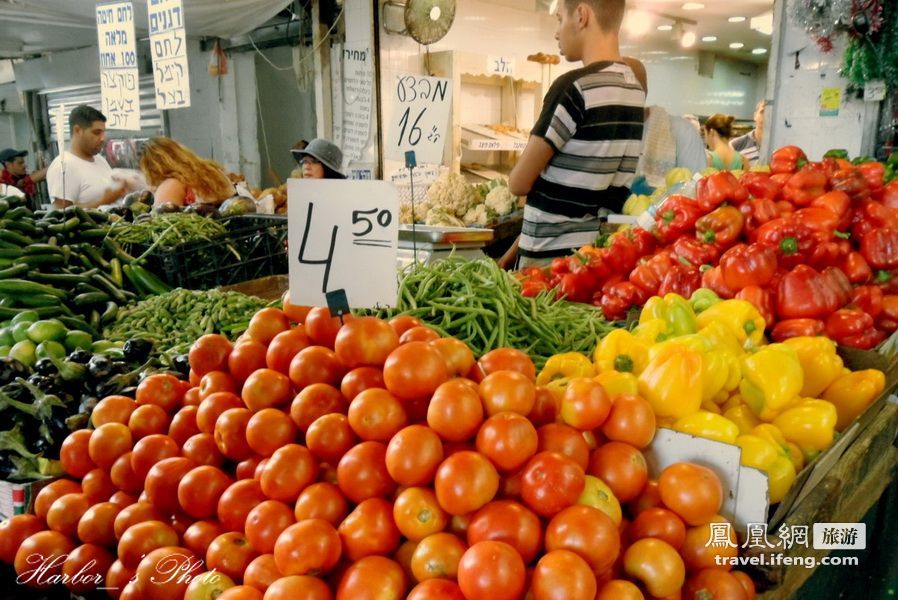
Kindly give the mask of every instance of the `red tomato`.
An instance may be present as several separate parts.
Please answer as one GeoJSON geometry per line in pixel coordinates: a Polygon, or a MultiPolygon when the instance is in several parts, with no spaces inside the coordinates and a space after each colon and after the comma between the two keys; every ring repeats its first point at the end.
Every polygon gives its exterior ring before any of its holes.
{"type": "Polygon", "coordinates": [[[296,354],[290,364],[288,372],[289,378],[297,389],[299,390],[316,383],[323,383],[331,385],[338,385],[347,370],[337,356],[335,352],[324,346],[309,346],[296,354]]]}
{"type": "Polygon", "coordinates": [[[398,336],[400,336],[411,328],[421,326],[422,322],[418,318],[406,315],[399,315],[389,320],[388,323],[398,336]]]}
{"type": "Polygon", "coordinates": [[[438,435],[431,428],[421,425],[412,425],[399,431],[390,439],[385,457],[387,470],[392,478],[401,485],[408,486],[430,485],[444,456],[442,443],[438,435]]]}
{"type": "Polygon", "coordinates": [[[319,466],[309,450],[305,447],[297,444],[288,444],[275,452],[263,468],[260,480],[262,490],[268,498],[285,502],[295,502],[302,490],[316,481],[319,471],[319,466]]]}
{"type": "Polygon", "coordinates": [[[386,446],[380,442],[366,441],[349,450],[340,461],[337,468],[337,478],[339,486],[344,495],[353,502],[358,503],[369,498],[386,496],[395,489],[395,484],[386,468],[386,446]]]}
{"type": "Polygon", "coordinates": [[[192,370],[200,376],[214,370],[223,371],[227,370],[228,358],[234,346],[223,336],[219,334],[206,334],[197,339],[189,349],[188,360],[192,370]]]}
{"type": "Polygon", "coordinates": [[[320,417],[332,413],[339,413],[346,414],[348,410],[348,403],[339,390],[329,384],[317,383],[308,386],[303,389],[295,396],[290,407],[290,415],[300,432],[306,433],[310,425],[320,417]]]}
{"type": "Polygon", "coordinates": [[[169,546],[153,550],[142,559],[136,571],[136,585],[139,597],[143,600],[168,600],[182,598],[192,578],[200,573],[203,569],[202,561],[185,548],[174,546],[169,546]]]}
{"type": "Polygon", "coordinates": [[[685,578],[685,570],[682,558],[669,544],[658,539],[647,538],[635,541],[627,550],[624,556],[624,569],[627,575],[643,584],[651,595],[658,597],[665,597],[676,593],[683,585],[685,578]]]}
{"type": "Polygon", "coordinates": [[[406,344],[412,342],[429,342],[436,341],[441,335],[433,329],[424,325],[413,327],[405,331],[399,338],[401,344],[406,344]]]}
{"type": "Polygon", "coordinates": [[[476,442],[477,450],[489,458],[498,469],[505,472],[515,471],[521,468],[537,451],[538,441],[537,431],[526,417],[510,412],[502,412],[489,417],[482,425],[477,435],[476,442]]]}
{"type": "Polygon", "coordinates": [[[132,434],[133,439],[137,440],[150,435],[157,434],[164,434],[168,431],[171,419],[167,413],[161,407],[151,404],[136,407],[130,417],[128,423],[128,427],[132,434]]]}
{"type": "Polygon", "coordinates": [[[337,527],[349,513],[348,503],[337,485],[326,482],[317,482],[304,489],[297,500],[294,509],[296,521],[318,518],[326,521],[337,527]]]}
{"type": "Polygon", "coordinates": [[[270,456],[279,448],[295,441],[297,432],[296,426],[288,414],[278,408],[265,408],[253,414],[247,425],[246,432],[247,443],[254,452],[262,456],[270,456]]]}
{"type": "Polygon", "coordinates": [[[430,535],[437,533],[443,530],[448,522],[448,516],[440,506],[435,494],[430,488],[410,487],[403,490],[397,497],[393,505],[393,518],[401,534],[411,540],[419,541],[430,535]]]}
{"type": "Polygon", "coordinates": [[[257,412],[263,409],[284,406],[290,402],[292,395],[292,386],[288,377],[283,373],[270,369],[259,369],[251,374],[244,383],[241,393],[241,397],[247,408],[253,412],[257,412]]]}
{"type": "Polygon", "coordinates": [[[221,467],[225,459],[218,446],[213,435],[204,433],[200,433],[190,437],[183,445],[182,454],[185,458],[189,458],[199,465],[206,465],[216,467],[221,467]]]}
{"type": "Polygon", "coordinates": [[[256,340],[264,344],[268,344],[280,333],[290,329],[290,322],[286,315],[279,309],[272,307],[268,307],[260,310],[253,315],[245,334],[248,338],[256,340]]]}
{"type": "Polygon", "coordinates": [[[74,538],[77,534],[77,529],[80,519],[90,506],[90,504],[86,496],[81,493],[73,493],[64,495],[55,500],[48,511],[46,518],[47,525],[49,529],[59,532],[70,538],[74,538]]]}
{"type": "Polygon", "coordinates": [[[200,556],[205,556],[209,546],[215,538],[226,532],[222,525],[216,521],[210,520],[201,520],[192,524],[187,528],[182,536],[183,544],[190,550],[200,556]]]}
{"type": "Polygon", "coordinates": [[[427,412],[427,424],[445,440],[452,442],[460,442],[475,436],[483,421],[483,407],[477,387],[467,380],[461,379],[453,379],[440,385],[433,394],[427,412]]]}
{"type": "Polygon", "coordinates": [[[644,600],[645,597],[637,586],[629,581],[618,579],[614,579],[608,581],[602,586],[597,595],[595,600],[644,600]]]}
{"type": "Polygon", "coordinates": [[[440,338],[430,342],[430,345],[437,349],[442,355],[445,361],[450,377],[464,377],[470,372],[475,363],[475,357],[469,346],[456,338],[449,338],[440,338]]]}
{"type": "Polygon", "coordinates": [[[442,355],[438,350],[424,342],[411,342],[402,345],[389,354],[384,365],[384,379],[387,389],[399,399],[409,401],[430,397],[439,386],[450,378],[442,355]]]}
{"type": "Polygon", "coordinates": [[[37,589],[49,589],[61,574],[65,558],[75,549],[75,544],[71,539],[56,531],[39,531],[25,538],[16,551],[14,563],[18,583],[37,589]]]}
{"type": "Polygon", "coordinates": [[[553,517],[546,529],[545,547],[547,551],[563,549],[575,552],[591,566],[594,572],[601,573],[612,567],[620,552],[620,533],[611,518],[599,509],[583,505],[576,505],[563,510],[553,517]]]}
{"type": "Polygon", "coordinates": [[[590,566],[579,556],[573,552],[565,550],[555,550],[544,555],[539,561],[533,573],[532,584],[532,591],[534,600],[594,600],[597,589],[596,578],[590,566]]]}
{"type": "Polygon", "coordinates": [[[410,593],[407,600],[466,600],[457,584],[453,581],[442,579],[429,579],[418,584],[410,593]]]}
{"type": "Polygon", "coordinates": [[[611,411],[602,428],[602,432],[609,440],[627,443],[639,449],[647,447],[653,439],[656,429],[656,417],[650,404],[640,396],[624,395],[615,397],[611,411]]]}
{"type": "Polygon", "coordinates": [[[537,386],[536,391],[534,407],[527,416],[530,421],[537,427],[555,423],[558,419],[560,410],[560,404],[555,394],[550,390],[543,386],[537,386]]]}
{"type": "Polygon", "coordinates": [[[82,486],[78,483],[69,479],[60,479],[50,483],[42,488],[40,490],[35,498],[34,507],[34,514],[42,520],[45,519],[50,507],[56,499],[64,495],[74,493],[80,493],[83,491],[82,486]]]}
{"type": "Polygon", "coordinates": [[[244,584],[252,587],[263,593],[277,580],[283,576],[278,569],[272,552],[257,557],[248,565],[243,577],[244,584]]]}
{"type": "Polygon", "coordinates": [[[499,475],[492,463],[481,453],[469,451],[462,451],[449,456],[439,467],[436,474],[434,486],[440,505],[451,515],[462,515],[481,508],[495,497],[499,484],[499,475]]]}
{"type": "Polygon", "coordinates": [[[174,416],[171,421],[168,432],[168,436],[180,447],[193,435],[200,433],[200,430],[197,424],[198,404],[185,406],[178,411],[174,416]]]}
{"type": "Polygon", "coordinates": [[[84,493],[90,504],[94,504],[107,501],[111,496],[117,490],[108,473],[101,468],[97,468],[86,474],[82,481],[82,488],[84,493]]]}
{"type": "Polygon", "coordinates": [[[538,514],[545,517],[550,517],[576,502],[585,487],[585,473],[573,459],[554,452],[540,452],[529,461],[522,476],[522,497],[526,504],[538,514]]]}
{"type": "Polygon", "coordinates": [[[138,405],[152,404],[160,407],[168,413],[172,413],[179,407],[185,391],[181,381],[171,374],[160,374],[156,373],[147,377],[138,385],[135,398],[138,405]]]}
{"type": "Polygon", "coordinates": [[[123,508],[111,502],[103,502],[93,505],[82,515],[77,527],[77,536],[82,542],[106,546],[113,546],[116,542],[114,523],[116,518],[123,508]]]}
{"type": "Polygon", "coordinates": [[[181,450],[177,442],[169,436],[160,434],[154,434],[141,439],[135,444],[130,458],[132,470],[137,477],[143,480],[153,465],[167,458],[179,457],[181,450]]]}
{"type": "Polygon", "coordinates": [[[381,368],[361,366],[351,370],[343,377],[340,386],[340,390],[342,394],[350,403],[358,394],[367,389],[376,388],[386,389],[383,377],[383,372],[381,368]]]}
{"type": "Polygon", "coordinates": [[[131,526],[148,521],[164,521],[168,518],[153,505],[148,502],[140,501],[123,508],[115,518],[113,524],[115,537],[120,540],[123,535],[131,526]]]}
{"type": "Polygon", "coordinates": [[[684,561],[687,571],[691,573],[707,568],[714,568],[728,571],[732,569],[729,559],[738,556],[737,541],[732,527],[728,527],[728,544],[714,545],[708,544],[712,537],[711,523],[729,523],[724,517],[717,515],[711,519],[709,523],[687,529],[682,546],[679,551],[684,561]],[[728,560],[724,560],[717,557],[722,557],[728,560]]]}
{"type": "Polygon", "coordinates": [[[708,568],[700,571],[686,581],[683,597],[687,600],[699,600],[709,598],[715,600],[748,600],[748,595],[739,578],[729,572],[714,568],[708,568]]]}
{"type": "Polygon", "coordinates": [[[275,562],[279,571],[285,575],[301,575],[326,573],[336,566],[341,556],[341,545],[340,536],[331,524],[321,519],[307,519],[285,529],[277,539],[273,550],[275,562]]]}
{"type": "Polygon", "coordinates": [[[371,555],[390,555],[399,547],[401,535],[393,517],[393,507],[391,503],[381,498],[369,498],[358,505],[344,520],[337,529],[342,543],[343,552],[348,559],[354,562],[371,555]]]}
{"type": "Polygon", "coordinates": [[[105,575],[105,586],[108,588],[107,593],[113,598],[119,598],[125,588],[133,578],[135,574],[135,570],[124,567],[120,560],[115,560],[105,575]]]}
{"type": "Polygon", "coordinates": [[[222,371],[211,371],[202,376],[199,387],[199,396],[200,400],[204,399],[213,393],[224,392],[237,393],[237,386],[230,373],[222,371]]]}
{"type": "Polygon", "coordinates": [[[362,392],[353,399],[349,406],[348,413],[348,422],[357,436],[363,440],[372,441],[387,442],[401,429],[407,424],[408,418],[402,404],[393,394],[383,389],[374,388],[362,392]]]}
{"type": "Polygon", "coordinates": [[[387,322],[375,317],[360,317],[352,320],[341,327],[335,339],[334,348],[338,357],[347,368],[351,369],[362,366],[382,366],[391,352],[399,345],[399,337],[387,322]]]}
{"type": "Polygon", "coordinates": [[[38,532],[45,530],[43,520],[35,515],[21,514],[10,517],[0,522],[0,562],[11,564],[15,561],[16,552],[25,539],[38,532]]]}
{"type": "Polygon", "coordinates": [[[246,440],[246,430],[253,413],[249,409],[241,408],[233,408],[225,411],[217,419],[214,430],[214,437],[217,447],[225,457],[235,461],[240,461],[250,457],[253,453],[246,440]]]}
{"type": "Polygon", "coordinates": [[[487,415],[491,416],[501,412],[514,412],[524,416],[530,413],[535,403],[535,386],[531,380],[517,371],[506,370],[494,372],[486,376],[480,384],[479,390],[487,415]]]}
{"type": "Polygon", "coordinates": [[[585,471],[588,467],[590,455],[589,447],[582,433],[571,426],[559,423],[550,423],[541,427],[537,430],[538,438],[538,452],[555,452],[571,458],[585,471]]]}
{"type": "Polygon", "coordinates": [[[131,413],[137,408],[137,403],[129,397],[117,395],[113,395],[102,399],[94,408],[91,414],[91,422],[95,428],[107,423],[116,423],[127,424],[131,413]]]}
{"type": "Polygon", "coordinates": [[[236,581],[242,581],[243,574],[249,564],[258,554],[242,532],[227,532],[218,536],[211,542],[205,556],[207,569],[220,572],[236,581]]]}
{"type": "Polygon", "coordinates": [[[620,502],[628,502],[638,497],[648,480],[648,468],[642,452],[630,445],[618,442],[609,442],[596,449],[592,455],[587,473],[596,476],[606,483],[620,502]]]}
{"type": "MultiPolygon", "coordinates": [[[[333,596],[329,587],[320,578],[309,576],[290,576],[280,578],[273,582],[266,592],[267,600],[332,600],[333,596]]],[[[221,597],[220,600],[249,600],[248,598],[232,599],[221,597]]]]}
{"type": "Polygon", "coordinates": [[[89,441],[92,436],[92,430],[82,429],[69,434],[63,442],[60,448],[60,461],[63,469],[68,475],[81,480],[88,472],[97,466],[89,456],[89,441]]]}
{"type": "Polygon", "coordinates": [[[478,362],[480,369],[484,376],[500,371],[507,370],[516,371],[524,375],[532,381],[536,379],[536,368],[529,356],[522,351],[510,348],[500,348],[491,351],[482,356],[478,362]]]}
{"type": "Polygon", "coordinates": [[[117,547],[117,556],[127,568],[136,569],[144,556],[157,548],[178,544],[178,535],[172,527],[162,521],[144,521],[130,526],[122,535],[117,547]]]}
{"type": "Polygon", "coordinates": [[[87,543],[74,549],[65,560],[62,570],[65,588],[77,594],[82,594],[103,586],[106,575],[115,560],[108,550],[98,545],[87,543]]]}
{"type": "Polygon", "coordinates": [[[611,398],[605,391],[601,384],[590,378],[574,378],[568,384],[561,399],[560,416],[565,423],[582,431],[596,429],[604,424],[610,413],[612,406],[611,398]]]}
{"type": "Polygon", "coordinates": [[[288,289],[282,296],[282,310],[290,321],[301,324],[305,322],[306,318],[312,307],[292,303],[290,299],[290,293],[288,289]]]}
{"type": "Polygon", "coordinates": [[[687,524],[695,526],[708,523],[718,513],[723,501],[723,488],[719,477],[711,470],[706,467],[689,463],[676,463],[665,468],[658,480],[661,500],[669,508],[679,515],[687,524]]]}
{"type": "Polygon", "coordinates": [[[492,541],[483,541],[472,545],[463,555],[458,567],[458,581],[460,589],[468,600],[516,600],[523,595],[525,586],[525,567],[520,555],[513,547],[502,542],[492,541]]]}
{"type": "Polygon", "coordinates": [[[469,545],[488,540],[505,542],[516,549],[526,564],[531,563],[543,547],[543,530],[539,517],[529,509],[516,502],[508,500],[502,500],[489,503],[474,514],[467,527],[467,540],[469,545]]]}
{"type": "Polygon", "coordinates": [[[91,435],[88,446],[88,455],[95,464],[105,469],[109,469],[116,460],[123,454],[132,450],[133,442],[131,431],[125,425],[118,423],[109,423],[96,428],[91,435]]]}
{"type": "Polygon", "coordinates": [[[403,598],[407,589],[407,578],[400,565],[391,559],[379,556],[369,556],[352,564],[344,573],[337,588],[336,600],[363,600],[398,599],[403,598]]]}
{"type": "Polygon", "coordinates": [[[245,530],[247,538],[257,552],[262,553],[269,553],[273,551],[278,537],[283,531],[296,522],[293,508],[281,502],[273,500],[268,500],[253,508],[248,515],[245,524],[245,530]]]}
{"type": "Polygon", "coordinates": [[[164,459],[152,467],[146,476],[145,488],[149,501],[163,512],[174,513],[181,509],[178,499],[178,487],[181,480],[193,469],[198,466],[192,460],[181,457],[164,459]]]}
{"type": "Polygon", "coordinates": [[[204,465],[193,469],[183,476],[177,487],[177,495],[181,508],[189,515],[197,519],[211,518],[216,513],[218,500],[222,494],[233,482],[227,474],[215,467],[204,465]]]}
{"type": "Polygon", "coordinates": [[[267,366],[267,346],[255,340],[248,339],[238,343],[230,354],[228,360],[228,370],[237,382],[244,382],[254,371],[267,366]]]}
{"type": "Polygon", "coordinates": [[[310,310],[306,317],[304,324],[307,335],[313,343],[333,349],[338,332],[344,323],[347,323],[353,319],[352,315],[345,315],[341,318],[339,317],[332,317],[330,311],[325,307],[315,307],[310,310]]]}
{"type": "Polygon", "coordinates": [[[219,416],[227,410],[235,408],[244,408],[245,406],[241,398],[235,394],[227,392],[221,392],[212,394],[201,401],[197,409],[196,420],[198,428],[202,433],[213,434],[216,422],[219,416]]]}
{"type": "Polygon", "coordinates": [[[629,531],[630,539],[635,540],[645,538],[656,538],[666,542],[678,552],[682,547],[686,536],[686,527],[682,520],[673,512],[663,508],[653,507],[640,512],[630,525],[629,531]]]}
{"type": "Polygon", "coordinates": [[[285,375],[288,374],[290,364],[294,356],[311,344],[302,326],[298,326],[294,328],[277,334],[268,346],[265,358],[265,363],[268,368],[279,372],[285,375]]]}
{"type": "Polygon", "coordinates": [[[445,579],[456,579],[459,563],[467,547],[457,536],[449,533],[436,533],[423,539],[416,547],[410,562],[410,567],[414,578],[418,581],[440,578],[445,579]]]}
{"type": "Polygon", "coordinates": [[[346,452],[359,442],[353,430],[346,415],[337,413],[331,413],[318,418],[309,426],[305,437],[306,445],[309,450],[318,461],[327,463],[331,465],[337,465],[346,452]]]}

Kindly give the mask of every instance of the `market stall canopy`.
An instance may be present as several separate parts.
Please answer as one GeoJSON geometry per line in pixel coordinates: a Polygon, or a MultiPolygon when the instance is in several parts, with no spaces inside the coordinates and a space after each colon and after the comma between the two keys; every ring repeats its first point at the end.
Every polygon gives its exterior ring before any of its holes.
{"type": "MultiPolygon", "coordinates": [[[[11,57],[35,54],[96,44],[95,0],[0,0],[0,57],[11,57]]],[[[183,0],[188,33],[192,36],[211,36],[228,38],[244,34],[262,25],[291,3],[291,0],[183,0]]],[[[147,0],[133,0],[138,34],[145,33],[147,29],[147,0]]]]}

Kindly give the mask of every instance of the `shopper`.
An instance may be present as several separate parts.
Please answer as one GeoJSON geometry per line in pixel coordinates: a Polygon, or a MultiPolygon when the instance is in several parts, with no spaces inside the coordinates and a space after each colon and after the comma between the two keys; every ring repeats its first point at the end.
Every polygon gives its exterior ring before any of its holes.
{"type": "Polygon", "coordinates": [[[643,130],[645,93],[629,66],[622,62],[619,47],[619,31],[625,8],[625,0],[561,0],[557,11],[558,27],[555,35],[562,55],[570,62],[582,61],[583,67],[562,75],[553,83],[546,96],[543,108],[526,147],[509,177],[509,189],[514,195],[527,196],[521,237],[499,261],[504,266],[510,266],[516,254],[520,254],[519,266],[547,264],[551,258],[567,254],[573,249],[594,242],[602,219],[606,214],[620,211],[629,191],[639,157],[643,130]]]}
{"type": "Polygon", "coordinates": [[[125,185],[114,180],[111,168],[106,160],[100,153],[104,146],[106,133],[106,118],[98,109],[85,105],[79,105],[72,110],[69,116],[69,127],[71,138],[69,149],[53,160],[46,174],[50,197],[58,208],[73,204],[85,207],[94,207],[111,203],[122,197],[127,190],[125,185]]]}
{"type": "Polygon", "coordinates": [[[29,151],[8,148],[0,152],[0,164],[3,168],[0,172],[0,183],[17,188],[24,193],[26,198],[29,202],[33,201],[37,193],[36,183],[44,180],[46,176],[46,169],[37,170],[28,175],[24,158],[29,151]]]}
{"type": "Polygon", "coordinates": [[[304,150],[308,145],[308,140],[302,139],[294,144],[291,149],[291,153],[298,166],[291,172],[290,177],[293,178],[302,178],[302,156],[297,156],[296,151],[304,150]]]}
{"type": "Polygon", "coordinates": [[[340,171],[343,160],[343,155],[341,149],[330,141],[320,138],[315,138],[307,144],[304,148],[291,150],[294,157],[302,167],[302,179],[346,179],[345,175],[340,171]]]}
{"type": "Polygon", "coordinates": [[[704,125],[705,141],[709,150],[708,159],[708,166],[721,170],[741,170],[744,166],[744,161],[742,155],[731,147],[729,143],[732,136],[732,130],[735,117],[718,113],[708,118],[704,125]]]}
{"type": "MultiPolygon", "coordinates": [[[[665,185],[666,174],[672,169],[679,167],[686,168],[693,172],[700,172],[706,167],[706,160],[704,143],[698,131],[684,118],[670,114],[661,106],[654,105],[645,107],[645,122],[642,149],[634,183],[630,191],[637,194],[637,181],[641,182],[645,193],[652,193],[654,189],[665,185]]],[[[648,89],[647,72],[641,61],[632,57],[624,57],[624,62],[630,66],[636,77],[647,93],[648,89]]]]}
{"type": "Polygon", "coordinates": [[[168,137],[155,137],[145,143],[141,150],[140,168],[147,182],[154,191],[154,205],[170,204],[180,207],[196,203],[216,205],[235,195],[235,188],[221,165],[214,161],[202,158],[186,147],[168,137]]]}
{"type": "Polygon", "coordinates": [[[760,100],[757,105],[753,116],[755,125],[754,129],[746,134],[735,138],[730,143],[731,147],[735,150],[741,153],[749,165],[754,165],[759,161],[760,148],[762,141],[764,123],[765,105],[765,100],[760,100]]]}

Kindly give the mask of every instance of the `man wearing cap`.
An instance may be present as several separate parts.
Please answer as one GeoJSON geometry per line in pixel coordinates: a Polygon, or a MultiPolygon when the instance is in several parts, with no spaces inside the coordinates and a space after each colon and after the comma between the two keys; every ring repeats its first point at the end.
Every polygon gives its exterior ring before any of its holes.
{"type": "Polygon", "coordinates": [[[343,159],[342,150],[330,141],[320,138],[313,139],[304,149],[292,149],[291,152],[296,160],[302,167],[302,179],[347,179],[340,170],[343,159]]]}
{"type": "Polygon", "coordinates": [[[0,164],[2,164],[2,172],[0,172],[0,183],[17,188],[24,193],[27,200],[32,201],[37,192],[36,184],[46,178],[46,169],[34,171],[29,175],[26,170],[24,157],[29,153],[24,150],[17,150],[8,148],[0,152],[0,164]]]}

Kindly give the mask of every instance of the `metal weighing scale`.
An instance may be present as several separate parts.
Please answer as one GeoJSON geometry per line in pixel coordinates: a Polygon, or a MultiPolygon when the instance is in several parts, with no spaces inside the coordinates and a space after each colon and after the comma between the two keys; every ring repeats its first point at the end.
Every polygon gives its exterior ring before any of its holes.
{"type": "Polygon", "coordinates": [[[494,234],[493,229],[440,227],[417,225],[413,229],[412,225],[400,225],[397,258],[398,268],[404,268],[415,261],[415,247],[417,247],[417,260],[426,265],[436,260],[447,257],[452,254],[471,260],[485,258],[482,248],[492,241],[494,234]]]}

